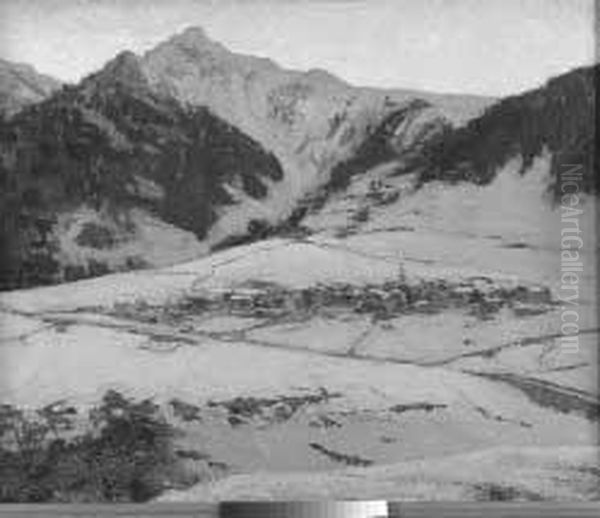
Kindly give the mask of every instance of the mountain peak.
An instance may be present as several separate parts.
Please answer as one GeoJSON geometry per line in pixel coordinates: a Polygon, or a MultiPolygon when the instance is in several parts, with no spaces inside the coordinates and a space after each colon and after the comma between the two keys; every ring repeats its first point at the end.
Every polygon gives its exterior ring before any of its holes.
{"type": "Polygon", "coordinates": [[[123,51],[105,65],[101,71],[89,77],[97,86],[105,87],[119,85],[138,86],[145,84],[146,80],[140,64],[140,58],[134,53],[130,51],[123,51]]]}
{"type": "Polygon", "coordinates": [[[131,51],[127,50],[121,52],[110,61],[109,61],[103,70],[119,74],[128,73],[139,69],[139,59],[137,55],[131,51]]]}
{"type": "Polygon", "coordinates": [[[209,40],[206,31],[200,26],[192,26],[187,28],[181,33],[179,35],[180,38],[184,38],[190,40],[194,40],[198,41],[205,40],[209,40]]]}
{"type": "Polygon", "coordinates": [[[202,27],[198,26],[193,26],[186,29],[182,32],[172,37],[167,43],[188,49],[192,48],[202,50],[228,50],[222,44],[210,38],[202,27]]]}

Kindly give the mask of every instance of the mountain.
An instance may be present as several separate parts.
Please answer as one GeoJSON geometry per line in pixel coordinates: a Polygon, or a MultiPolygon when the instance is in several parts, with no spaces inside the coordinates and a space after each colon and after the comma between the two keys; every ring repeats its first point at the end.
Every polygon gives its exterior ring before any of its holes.
{"type": "Polygon", "coordinates": [[[12,115],[25,106],[42,101],[48,97],[54,92],[59,89],[61,85],[60,81],[46,75],[39,74],[32,66],[18,63],[14,63],[0,58],[0,117],[7,117],[12,115]]]}
{"type": "Polygon", "coordinates": [[[0,126],[0,209],[3,288],[17,288],[0,293],[3,371],[0,380],[0,483],[3,500],[142,501],[163,493],[164,500],[214,500],[351,498],[358,493],[369,499],[452,500],[598,500],[597,435],[600,406],[596,377],[598,338],[596,169],[588,169],[576,209],[555,207],[556,156],[577,157],[586,165],[595,146],[591,116],[594,68],[579,69],[551,80],[544,87],[499,101],[363,89],[348,85],[323,71],[290,72],[265,59],[233,54],[196,28],[175,37],[140,57],[126,51],[84,80],[20,111],[0,126]],[[36,450],[13,448],[12,437],[32,428],[36,450]],[[581,248],[565,253],[563,229],[581,236],[581,248]],[[104,416],[117,426],[98,429],[104,416]]]}
{"type": "Polygon", "coordinates": [[[255,141],[204,108],[184,109],[174,100],[159,96],[150,90],[135,55],[124,53],[76,86],[67,87],[47,100],[26,108],[2,125],[2,218],[2,286],[38,284],[98,274],[134,265],[161,264],[174,258],[170,256],[177,247],[188,258],[198,255],[203,250],[199,244],[217,217],[219,207],[237,204],[239,196],[259,200],[265,197],[268,186],[281,180],[283,172],[277,159],[255,141]]]}
{"type": "Polygon", "coordinates": [[[594,158],[598,146],[595,128],[595,87],[600,69],[597,65],[579,68],[551,79],[541,87],[502,99],[489,105],[478,115],[458,126],[452,124],[426,101],[417,100],[387,116],[369,135],[348,158],[339,162],[332,168],[330,178],[307,202],[307,209],[314,213],[328,214],[332,207],[323,209],[327,202],[335,204],[352,190],[351,184],[377,184],[385,193],[378,193],[368,189],[361,202],[364,207],[374,203],[373,197],[395,202],[407,187],[418,189],[430,182],[483,185],[492,185],[499,175],[516,160],[521,177],[531,171],[539,170],[539,162],[548,160],[543,173],[537,177],[536,198],[528,201],[540,208],[549,198],[552,205],[561,197],[560,184],[557,180],[563,163],[581,166],[582,176],[581,191],[591,195],[600,192],[600,172],[594,158]],[[337,199],[332,199],[332,193],[338,193],[337,199]],[[410,179],[396,178],[407,175],[410,179]]]}
{"type": "MultiPolygon", "coordinates": [[[[19,93],[15,77],[41,98],[45,91],[50,97],[27,106],[2,123],[0,136],[2,195],[3,288],[69,280],[129,268],[166,265],[206,254],[211,250],[302,228],[305,217],[319,228],[355,229],[374,204],[387,205],[391,215],[407,183],[392,178],[416,174],[415,188],[433,180],[489,183],[510,159],[521,156],[523,172],[547,149],[553,157],[569,152],[582,155],[586,161],[585,190],[597,191],[597,177],[590,164],[593,141],[593,84],[598,67],[577,70],[554,79],[541,88],[495,102],[491,99],[355,87],[323,70],[296,71],[284,69],[269,59],[233,53],[196,27],[178,34],[141,56],[125,51],[77,85],[66,86],[52,94],[57,85],[46,79],[33,83],[34,70],[3,63],[2,87],[19,93]],[[353,200],[347,223],[333,227],[322,218],[349,195],[353,200]],[[356,177],[367,191],[358,197],[351,194],[356,177]]],[[[556,176],[557,160],[553,159],[551,176],[556,176]]]]}
{"type": "Polygon", "coordinates": [[[600,77],[600,65],[579,68],[550,80],[540,88],[503,99],[487,108],[484,114],[468,122],[465,126],[454,131],[447,131],[429,142],[420,157],[408,164],[410,170],[417,168],[421,171],[421,183],[441,178],[454,181],[467,180],[485,185],[494,179],[497,171],[511,159],[518,157],[522,160],[522,172],[531,169],[534,159],[546,151],[552,155],[551,175],[554,181],[551,187],[560,196],[557,179],[561,164],[574,162],[583,166],[583,178],[582,187],[585,192],[600,193],[600,169],[593,159],[598,148],[595,125],[596,86],[600,77]]]}
{"type": "Polygon", "coordinates": [[[490,99],[465,98],[468,108],[463,109],[461,98],[426,95],[431,100],[413,104],[414,93],[356,88],[320,69],[303,72],[283,69],[268,59],[236,54],[208,38],[201,29],[195,28],[179,34],[141,56],[125,51],[77,85],[67,85],[45,100],[29,106],[1,125],[2,210],[3,288],[66,280],[139,266],[160,266],[205,254],[209,249],[263,236],[284,222],[298,220],[297,205],[330,181],[334,168],[379,138],[375,131],[381,121],[403,119],[405,128],[393,145],[400,150],[411,145],[411,134],[419,134],[425,117],[449,125],[480,110],[490,99]]]}
{"type": "Polygon", "coordinates": [[[378,166],[385,165],[395,174],[399,173],[401,165],[421,157],[427,144],[441,135],[453,131],[453,127],[449,120],[444,117],[428,102],[418,99],[403,107],[392,112],[367,136],[350,157],[337,163],[332,169],[329,179],[320,190],[320,202],[325,201],[331,192],[339,191],[348,187],[353,176],[362,174],[378,166]]]}
{"type": "MultiPolygon", "coordinates": [[[[450,122],[459,123],[480,112],[492,100],[487,98],[431,95],[419,92],[354,87],[329,73],[321,70],[298,71],[285,69],[268,59],[236,54],[210,39],[201,28],[191,28],[150,50],[141,59],[143,69],[154,90],[167,93],[187,105],[204,105],[258,141],[277,156],[287,174],[277,188],[254,213],[254,217],[272,221],[288,215],[297,201],[328,180],[331,169],[339,162],[349,157],[381,121],[417,97],[423,96],[441,116],[449,118],[450,122]]],[[[245,232],[241,213],[231,211],[215,232],[223,228],[228,232],[245,232]]]]}

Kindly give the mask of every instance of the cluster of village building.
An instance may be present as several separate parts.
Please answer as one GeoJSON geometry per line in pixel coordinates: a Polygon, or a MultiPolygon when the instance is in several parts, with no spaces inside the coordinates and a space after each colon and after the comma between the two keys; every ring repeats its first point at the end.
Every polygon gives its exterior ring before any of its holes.
{"type": "Polygon", "coordinates": [[[231,312],[258,315],[271,315],[311,311],[320,308],[344,307],[360,313],[371,313],[382,317],[413,310],[428,311],[453,306],[485,305],[498,308],[508,303],[551,304],[552,296],[548,288],[535,286],[531,287],[519,286],[510,288],[502,287],[487,278],[482,277],[456,283],[440,280],[427,280],[409,284],[404,280],[390,281],[380,284],[355,285],[347,283],[318,284],[304,288],[288,288],[271,282],[253,281],[238,286],[197,290],[191,298],[213,310],[227,310],[231,312]]]}

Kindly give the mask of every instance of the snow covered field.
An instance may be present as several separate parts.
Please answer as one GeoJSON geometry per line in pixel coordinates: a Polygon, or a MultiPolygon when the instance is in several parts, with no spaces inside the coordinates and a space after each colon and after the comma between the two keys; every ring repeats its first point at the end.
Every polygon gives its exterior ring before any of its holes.
{"type": "MultiPolygon", "coordinates": [[[[205,293],[241,290],[251,281],[293,290],[347,284],[358,287],[383,285],[401,278],[413,286],[428,278],[456,284],[475,276],[500,286],[548,287],[556,300],[560,271],[556,214],[532,199],[541,177],[516,178],[509,170],[488,188],[431,186],[372,211],[370,219],[343,238],[335,232],[362,197],[340,199],[307,221],[317,232],[303,239],[278,238],[228,249],[195,261],[161,269],[118,274],[56,286],[0,294],[2,380],[0,386],[2,402],[34,408],[64,399],[82,409],[96,402],[106,390],[113,387],[135,397],[151,397],[168,409],[174,397],[197,408],[202,421],[179,423],[186,432],[181,444],[204,451],[227,467],[214,481],[188,491],[165,494],[165,500],[272,498],[347,498],[360,488],[360,496],[417,499],[478,499],[493,491],[507,491],[517,498],[589,498],[597,489],[591,463],[595,449],[598,400],[592,377],[596,370],[598,330],[592,277],[581,285],[579,351],[567,351],[560,347],[560,304],[530,304],[511,302],[481,315],[481,304],[431,308],[425,300],[384,318],[375,313],[323,302],[302,312],[185,306],[205,293]],[[235,398],[249,409],[246,413],[232,410],[235,398]],[[519,199],[510,205],[502,204],[502,196],[519,199]]],[[[594,261],[596,250],[587,246],[585,260],[594,261]]],[[[589,220],[585,229],[593,244],[589,220]]]]}

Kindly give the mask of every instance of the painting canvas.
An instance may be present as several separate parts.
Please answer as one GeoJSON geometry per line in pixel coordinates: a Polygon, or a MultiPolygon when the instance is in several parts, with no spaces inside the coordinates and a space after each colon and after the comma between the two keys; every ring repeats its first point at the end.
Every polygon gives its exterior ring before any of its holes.
{"type": "Polygon", "coordinates": [[[0,503],[225,502],[244,500],[374,500],[512,502],[599,499],[597,428],[600,406],[596,376],[598,343],[596,206],[600,177],[596,163],[594,2],[590,0],[170,0],[3,0],[0,13],[0,503]]]}

